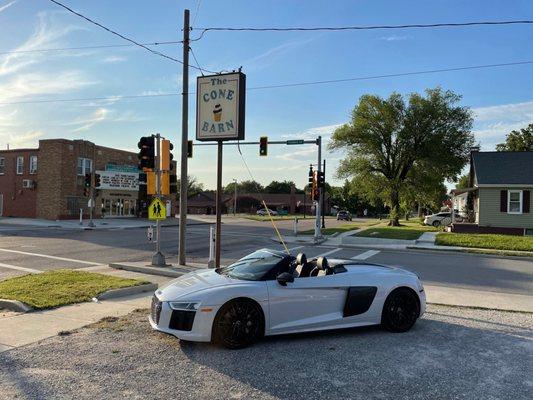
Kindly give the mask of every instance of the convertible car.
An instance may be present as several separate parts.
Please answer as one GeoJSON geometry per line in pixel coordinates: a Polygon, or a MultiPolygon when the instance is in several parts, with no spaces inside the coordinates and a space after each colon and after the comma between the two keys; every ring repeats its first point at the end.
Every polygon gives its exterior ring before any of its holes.
{"type": "Polygon", "coordinates": [[[328,260],[324,257],[308,260],[304,254],[294,256],[268,249],[261,249],[225,267],[199,270],[179,277],[156,291],[153,297],[149,322],[154,329],[176,336],[181,340],[218,343],[230,348],[240,348],[248,346],[265,335],[272,335],[372,325],[380,325],[390,332],[404,332],[410,329],[425,310],[425,293],[421,282],[415,274],[398,268],[350,260],[328,260]]]}

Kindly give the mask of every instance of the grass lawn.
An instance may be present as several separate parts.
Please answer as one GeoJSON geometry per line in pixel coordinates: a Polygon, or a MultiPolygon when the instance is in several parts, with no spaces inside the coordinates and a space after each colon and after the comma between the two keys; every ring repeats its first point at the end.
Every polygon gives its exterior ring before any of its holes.
{"type": "Polygon", "coordinates": [[[113,289],[140,285],[149,282],[133,279],[129,279],[100,274],[69,270],[48,271],[40,274],[31,274],[0,281],[0,298],[20,301],[36,309],[52,308],[74,303],[84,302],[108,290],[113,289]]]}
{"type": "MultiPolygon", "coordinates": [[[[296,217],[299,219],[304,219],[304,218],[303,214],[299,215],[285,215],[271,216],[274,221],[288,220],[292,220],[296,217]]],[[[268,216],[252,215],[242,215],[242,218],[248,219],[256,221],[270,221],[270,217],[268,216]]],[[[314,219],[315,217],[311,215],[307,214],[309,215],[306,215],[305,219],[314,219]]],[[[336,218],[332,216],[327,216],[325,218],[327,219],[336,218]]]]}
{"type": "Polygon", "coordinates": [[[437,235],[436,241],[436,245],[453,246],[476,248],[492,249],[501,250],[526,251],[533,251],[533,237],[516,236],[492,234],[477,234],[455,233],[441,233],[437,235]]]}
{"type": "Polygon", "coordinates": [[[369,237],[389,239],[414,240],[418,239],[424,232],[435,232],[439,230],[431,226],[422,225],[416,220],[408,220],[410,221],[401,220],[400,222],[401,226],[397,227],[386,226],[388,221],[383,222],[383,225],[375,228],[369,228],[358,233],[354,236],[365,237],[369,237]]]}

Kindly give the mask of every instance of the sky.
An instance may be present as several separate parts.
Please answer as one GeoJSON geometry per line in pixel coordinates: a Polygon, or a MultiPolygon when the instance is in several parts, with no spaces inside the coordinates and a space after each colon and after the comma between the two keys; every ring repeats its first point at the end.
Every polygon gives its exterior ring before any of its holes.
{"type": "MultiPolygon", "coordinates": [[[[182,65],[137,47],[127,47],[38,52],[28,50],[123,44],[127,42],[62,9],[48,0],[0,0],[0,148],[37,147],[39,139],[60,138],[89,140],[101,145],[135,151],[139,137],[159,132],[175,144],[174,156],[178,161],[181,136],[181,96],[164,96],[129,99],[122,96],[182,93],[182,65]],[[96,96],[105,100],[27,103],[44,100],[91,98],[96,96]]],[[[533,25],[484,27],[326,32],[208,32],[191,46],[201,67],[214,71],[241,69],[247,76],[247,87],[371,76],[487,64],[533,61],[533,25]]],[[[197,38],[204,27],[301,27],[430,23],[493,20],[533,19],[533,1],[449,0],[392,2],[384,0],[371,1],[293,1],[139,0],[62,0],[69,7],[139,42],[181,41],[184,8],[191,10],[192,38],[197,38]]],[[[376,94],[385,98],[395,91],[404,95],[439,86],[462,95],[461,104],[472,108],[475,118],[474,133],[483,150],[493,150],[508,132],[533,122],[533,64],[489,69],[449,72],[296,87],[248,90],[246,100],[246,140],[257,141],[261,135],[276,140],[323,137],[325,145],[335,128],[349,121],[351,111],[363,94],[376,94]]],[[[300,188],[306,184],[309,164],[317,161],[317,146],[271,146],[267,157],[259,157],[259,146],[242,146],[242,152],[254,178],[265,185],[273,180],[293,180],[300,188]]],[[[194,157],[189,160],[189,173],[210,189],[216,185],[216,147],[194,147],[194,157]]],[[[235,146],[224,148],[223,183],[251,179],[235,146]]],[[[343,153],[323,151],[327,162],[326,179],[334,184],[340,183],[334,172],[343,153]]],[[[156,46],[156,50],[182,60],[180,44],[156,46]]],[[[195,138],[195,97],[190,95],[189,138],[195,138]]],[[[189,91],[194,92],[198,70],[191,69],[189,91]]]]}

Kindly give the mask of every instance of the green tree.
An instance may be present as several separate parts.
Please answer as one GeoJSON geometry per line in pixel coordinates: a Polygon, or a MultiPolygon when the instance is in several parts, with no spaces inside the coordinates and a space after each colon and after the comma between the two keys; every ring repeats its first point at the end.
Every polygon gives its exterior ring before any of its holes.
{"type": "Polygon", "coordinates": [[[294,182],[285,180],[281,182],[277,181],[273,181],[264,188],[264,192],[267,193],[273,193],[290,194],[291,190],[291,186],[295,186],[294,182]]]}
{"type": "MultiPolygon", "coordinates": [[[[255,181],[251,180],[242,181],[237,183],[237,189],[238,193],[262,193],[264,190],[263,186],[259,183],[255,181]]],[[[235,182],[232,182],[226,185],[224,189],[224,193],[229,194],[233,194],[235,190],[235,182]]]]}
{"type": "Polygon", "coordinates": [[[464,189],[469,187],[469,174],[465,174],[461,176],[460,176],[456,183],[456,188],[459,189],[464,189]]]}
{"type": "MultiPolygon", "coordinates": [[[[188,176],[187,179],[188,192],[188,196],[187,197],[193,196],[203,191],[204,187],[202,183],[198,182],[197,178],[193,176],[188,176]]],[[[177,182],[177,191],[176,198],[179,200],[180,195],[181,181],[178,177],[177,182]]]]}
{"type": "Polygon", "coordinates": [[[533,124],[529,124],[526,128],[524,128],[519,131],[514,130],[509,133],[506,137],[506,141],[502,143],[496,145],[496,151],[533,151],[533,124]]]}
{"type": "Polygon", "coordinates": [[[470,147],[474,144],[474,137],[471,131],[473,119],[469,108],[456,105],[462,97],[452,92],[437,88],[426,90],[425,96],[415,93],[409,95],[407,104],[400,94],[394,92],[387,100],[375,95],[363,95],[353,111],[351,121],[336,130],[333,134],[329,149],[340,149],[345,151],[345,158],[341,160],[337,175],[341,177],[354,179],[367,199],[372,201],[381,200],[390,207],[390,225],[399,225],[401,196],[422,186],[417,181],[417,175],[431,176],[433,181],[448,179],[455,179],[468,160],[470,147]]]}

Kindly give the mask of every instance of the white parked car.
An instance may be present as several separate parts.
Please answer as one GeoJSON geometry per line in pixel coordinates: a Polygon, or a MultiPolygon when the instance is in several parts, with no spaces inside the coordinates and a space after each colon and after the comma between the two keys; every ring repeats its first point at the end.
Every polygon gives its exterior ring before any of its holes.
{"type": "Polygon", "coordinates": [[[436,227],[442,226],[440,225],[446,226],[451,224],[451,213],[449,212],[440,212],[438,213],[426,216],[424,220],[424,224],[426,225],[430,225],[436,227]]]}
{"type": "MultiPolygon", "coordinates": [[[[257,211],[256,214],[262,216],[267,216],[268,214],[267,209],[264,208],[257,211]]],[[[277,216],[279,212],[269,209],[268,210],[272,216],[277,216]]]]}
{"type": "Polygon", "coordinates": [[[212,342],[221,344],[229,348],[240,348],[251,344],[265,335],[272,335],[371,325],[379,325],[392,332],[408,331],[427,308],[424,289],[417,275],[399,268],[349,260],[328,260],[322,257],[308,261],[303,253],[296,257],[277,251],[261,249],[228,266],[217,269],[204,269],[181,276],[156,291],[153,298],[149,320],[153,328],[187,341],[212,342]]]}

